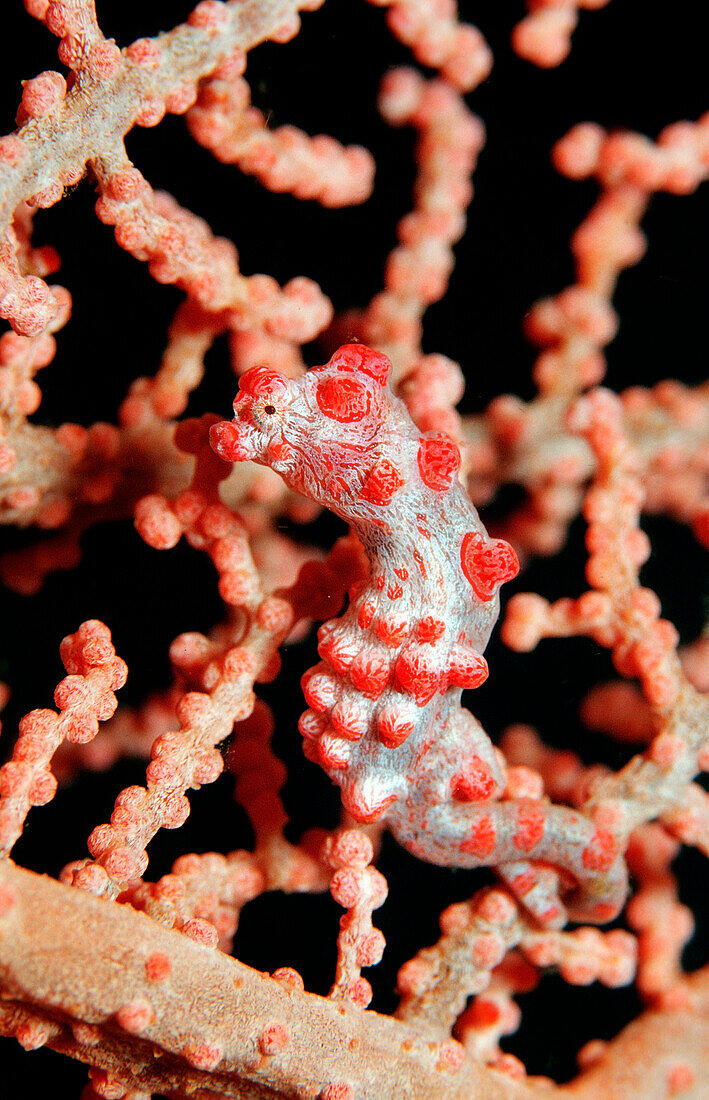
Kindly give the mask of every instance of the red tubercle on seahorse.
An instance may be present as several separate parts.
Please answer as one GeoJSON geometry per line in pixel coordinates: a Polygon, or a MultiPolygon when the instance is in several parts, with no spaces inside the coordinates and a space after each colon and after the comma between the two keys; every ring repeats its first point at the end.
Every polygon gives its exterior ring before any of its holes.
{"type": "Polygon", "coordinates": [[[267,368],[255,368],[243,374],[231,424],[217,424],[211,432],[214,450],[229,461],[248,458],[275,469],[290,487],[330,509],[349,523],[369,560],[369,578],[351,589],[349,605],[340,617],[324,622],[318,633],[319,662],[301,680],[308,708],[299,722],[306,757],[319,763],[341,788],[344,806],[361,823],[383,818],[400,843],[433,862],[459,867],[519,861],[521,853],[564,867],[578,883],[579,911],[590,912],[593,904],[614,904],[622,889],[623,872],[612,846],[589,833],[582,852],[560,847],[545,804],[502,801],[506,783],[497,754],[481,726],[461,704],[462,691],[480,686],[489,674],[483,652],[498,615],[500,586],[519,572],[515,551],[503,540],[490,538],[458,479],[460,456],[456,443],[441,431],[422,434],[388,384],[390,363],[383,354],[356,343],[340,348],[328,362],[293,380],[267,368]]]}
{"type": "Polygon", "coordinates": [[[503,540],[486,541],[478,532],[466,532],[460,550],[461,566],[464,574],[481,600],[491,599],[496,593],[502,583],[514,578],[519,571],[519,564],[516,554],[510,545],[503,540]]]}
{"type": "Polygon", "coordinates": [[[396,662],[394,673],[396,688],[413,696],[420,708],[430,701],[438,691],[441,681],[442,671],[436,660],[429,657],[429,651],[420,646],[410,648],[403,652],[396,662]]]}
{"type": "Polygon", "coordinates": [[[440,620],[432,616],[426,616],[420,620],[416,628],[416,634],[419,641],[424,642],[434,643],[445,634],[445,623],[440,620]]]}
{"type": "Polygon", "coordinates": [[[519,807],[517,829],[513,837],[513,843],[520,851],[531,852],[540,842],[544,836],[545,825],[543,809],[538,803],[532,803],[526,804],[522,802],[519,807]]]}
{"type": "Polygon", "coordinates": [[[477,858],[483,860],[490,856],[495,848],[497,838],[494,824],[489,816],[483,816],[473,823],[469,837],[460,844],[461,850],[468,852],[477,858]]]}
{"type": "Polygon", "coordinates": [[[396,795],[384,795],[375,799],[368,797],[363,784],[356,782],[351,784],[343,785],[342,796],[343,804],[352,817],[360,824],[371,824],[381,819],[389,806],[396,801],[396,795]]]}
{"type": "Polygon", "coordinates": [[[241,391],[254,398],[263,397],[268,398],[283,394],[286,389],[286,384],[282,375],[268,367],[256,367],[244,373],[240,383],[241,391]]]}
{"type": "Polygon", "coordinates": [[[368,473],[361,491],[361,498],[372,503],[384,506],[390,503],[394,495],[404,484],[404,480],[395,465],[387,459],[381,459],[368,473]]]}
{"type": "Polygon", "coordinates": [[[328,363],[323,365],[312,368],[312,373],[319,373],[325,371],[329,368],[334,368],[340,372],[348,372],[367,375],[381,386],[385,386],[388,380],[391,368],[391,361],[383,354],[360,343],[351,343],[342,346],[332,355],[328,363]]]}
{"type": "MultiPolygon", "coordinates": [[[[407,618],[394,614],[381,616],[376,623],[374,628],[377,635],[384,643],[388,648],[397,649],[403,642],[408,635],[409,631],[409,623],[407,618]]],[[[361,615],[359,619],[361,626],[361,615]]]]}
{"type": "Polygon", "coordinates": [[[313,667],[302,677],[301,685],[308,705],[317,712],[323,713],[333,704],[337,697],[336,683],[334,679],[329,673],[328,666],[322,661],[321,664],[313,667]]]}
{"type": "Polygon", "coordinates": [[[451,650],[448,662],[446,681],[446,685],[452,684],[465,689],[470,689],[478,687],[487,679],[489,670],[485,658],[473,649],[462,645],[454,645],[451,650]]]}
{"type": "Polygon", "coordinates": [[[495,789],[495,780],[485,763],[478,756],[472,756],[461,771],[455,774],[451,780],[451,789],[454,800],[465,802],[473,802],[486,801],[492,797],[495,789]]]}
{"type": "Polygon", "coordinates": [[[349,669],[357,651],[351,644],[351,640],[341,632],[337,634],[325,633],[324,626],[319,633],[319,639],[318,651],[323,661],[327,662],[338,675],[342,676],[346,674],[349,669]]]}
{"type": "Polygon", "coordinates": [[[332,731],[326,730],[319,739],[316,746],[317,757],[324,768],[336,771],[345,770],[349,767],[349,752],[339,737],[333,736],[332,731]]]}
{"type": "Polygon", "coordinates": [[[395,748],[406,740],[414,730],[414,721],[403,711],[392,703],[380,709],[376,718],[376,730],[379,740],[389,748],[395,748]]]}
{"type": "Polygon", "coordinates": [[[378,699],[391,678],[391,670],[388,656],[383,653],[361,651],[354,659],[349,669],[349,679],[353,686],[368,699],[378,699]]]}
{"type": "Polygon", "coordinates": [[[320,383],[316,389],[316,399],[321,412],[327,417],[341,423],[351,423],[363,419],[369,411],[371,398],[367,388],[352,378],[329,378],[320,383]]]}
{"type": "Polygon", "coordinates": [[[421,438],[417,455],[417,463],[422,481],[430,488],[440,491],[447,489],[451,483],[460,466],[460,451],[452,439],[443,433],[436,433],[421,438]]]}
{"type": "Polygon", "coordinates": [[[368,728],[368,717],[366,709],[351,699],[340,699],[333,707],[330,713],[330,721],[335,732],[348,741],[358,741],[364,736],[368,728]]]}
{"type": "Polygon", "coordinates": [[[327,727],[327,722],[321,713],[316,713],[313,709],[304,711],[299,720],[298,725],[299,731],[305,740],[316,743],[327,727]]]}
{"type": "Polygon", "coordinates": [[[364,600],[360,607],[358,615],[358,622],[361,628],[365,629],[371,624],[376,612],[376,606],[372,601],[364,600]]]}
{"type": "Polygon", "coordinates": [[[617,840],[609,831],[599,828],[590,842],[583,851],[582,856],[583,863],[587,868],[595,870],[606,870],[612,866],[616,859],[619,845],[617,840]]]}

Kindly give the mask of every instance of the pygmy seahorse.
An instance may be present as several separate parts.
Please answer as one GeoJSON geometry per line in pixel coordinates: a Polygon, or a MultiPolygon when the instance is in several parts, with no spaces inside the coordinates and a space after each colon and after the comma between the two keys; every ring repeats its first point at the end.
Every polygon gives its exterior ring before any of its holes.
{"type": "MultiPolygon", "coordinates": [[[[227,461],[251,460],[276,470],[290,488],[322,504],[348,522],[364,548],[371,568],[368,581],[350,591],[349,605],[341,617],[324,623],[319,632],[319,662],[304,675],[303,688],[308,707],[299,722],[307,757],[319,762],[341,789],[344,806],[357,821],[367,823],[383,818],[400,843],[419,857],[447,866],[510,865],[532,909],[539,878],[529,874],[529,859],[561,863],[583,886],[573,914],[599,921],[617,909],[625,886],[622,865],[581,815],[532,799],[500,801],[506,781],[497,753],[478,721],[461,704],[462,689],[478,687],[489,674],[483,652],[499,613],[498,587],[518,573],[517,557],[507,542],[489,537],[459,480],[460,452],[444,432],[420,432],[388,384],[390,361],[382,354],[356,343],[341,347],[326,364],[293,381],[266,367],[255,367],[242,375],[232,420],[212,427],[212,447],[227,461]]],[[[562,917],[561,906],[549,906],[537,915],[554,924],[562,917]]]]}

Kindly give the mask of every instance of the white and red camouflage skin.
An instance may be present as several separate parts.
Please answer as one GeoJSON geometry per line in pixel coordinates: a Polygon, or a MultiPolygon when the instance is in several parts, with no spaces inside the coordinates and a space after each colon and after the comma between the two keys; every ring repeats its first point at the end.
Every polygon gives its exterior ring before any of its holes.
{"type": "Polygon", "coordinates": [[[539,876],[530,872],[529,859],[561,863],[585,887],[575,901],[574,915],[601,921],[617,910],[625,892],[625,873],[609,838],[578,813],[531,799],[499,801],[506,781],[494,748],[478,721],[461,704],[462,689],[479,686],[489,674],[483,652],[499,613],[498,587],[518,574],[517,556],[506,541],[490,538],[459,481],[460,454],[454,442],[444,433],[421,433],[388,385],[390,363],[386,356],[357,343],[341,347],[326,364],[293,381],[264,366],[243,374],[232,420],[212,427],[212,447],[227,461],[251,460],[277,471],[288,486],[346,519],[365,549],[370,565],[369,581],[350,591],[349,605],[341,617],[324,623],[319,632],[319,662],[302,677],[308,707],[299,722],[307,757],[318,762],[341,788],[343,804],[356,821],[369,824],[383,817],[399,841],[416,856],[446,866],[510,865],[525,903],[549,924],[564,919],[561,906],[538,905],[539,876]]]}

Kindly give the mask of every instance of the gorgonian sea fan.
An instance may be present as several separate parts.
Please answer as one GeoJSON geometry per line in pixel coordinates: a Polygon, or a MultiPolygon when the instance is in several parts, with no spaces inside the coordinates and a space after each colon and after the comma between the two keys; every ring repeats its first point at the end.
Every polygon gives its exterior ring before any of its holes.
{"type": "Polygon", "coordinates": [[[134,11],[106,0],[13,0],[3,25],[6,116],[0,150],[0,514],[6,523],[2,555],[4,764],[0,770],[0,1018],[6,1089],[19,1096],[62,1073],[91,1097],[251,1095],[351,1100],[367,1097],[702,1097],[706,1092],[706,976],[701,925],[707,839],[707,651],[701,598],[706,576],[708,400],[697,350],[706,283],[703,209],[709,126],[690,84],[703,61],[692,5],[641,24],[619,4],[530,4],[527,15],[482,2],[470,27],[447,0],[398,0],[341,7],[282,0],[148,4],[134,11]],[[59,640],[65,675],[46,707],[59,640]],[[75,1059],[46,1062],[24,1050],[50,1047],[75,1059]]]}

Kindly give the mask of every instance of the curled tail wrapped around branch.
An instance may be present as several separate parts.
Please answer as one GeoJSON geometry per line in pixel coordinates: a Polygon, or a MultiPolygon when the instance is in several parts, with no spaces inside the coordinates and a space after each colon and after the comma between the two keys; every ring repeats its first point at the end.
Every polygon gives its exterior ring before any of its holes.
{"type": "Polygon", "coordinates": [[[499,587],[518,573],[517,555],[505,541],[489,537],[459,480],[460,455],[456,445],[444,432],[420,432],[388,384],[390,360],[361,344],[346,344],[326,364],[293,381],[264,366],[243,374],[232,420],[212,427],[212,447],[226,461],[252,460],[277,471],[289,486],[347,520],[370,560],[368,580],[350,590],[349,605],[341,617],[325,622],[319,632],[319,662],[302,678],[307,707],[299,722],[307,757],[318,762],[342,791],[343,804],[360,823],[384,819],[402,844],[417,856],[445,866],[507,865],[518,892],[539,918],[553,924],[563,920],[563,907],[540,898],[539,879],[529,859],[559,866],[579,884],[572,898],[574,917],[607,920],[623,903],[626,878],[619,852],[583,815],[533,799],[505,800],[504,764],[477,720],[461,704],[462,689],[478,687],[489,675],[483,652],[499,613],[499,587]]]}

